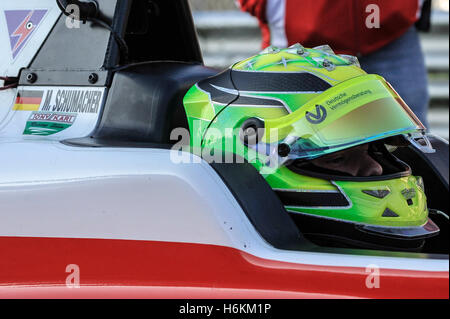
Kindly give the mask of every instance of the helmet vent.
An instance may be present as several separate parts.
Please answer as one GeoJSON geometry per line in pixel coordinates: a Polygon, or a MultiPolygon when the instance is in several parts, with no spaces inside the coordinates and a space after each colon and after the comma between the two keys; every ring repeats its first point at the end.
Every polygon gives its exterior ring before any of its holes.
{"type": "Polygon", "coordinates": [[[232,78],[236,89],[242,92],[245,91],[246,93],[251,92],[258,93],[267,92],[301,92],[316,93],[323,92],[331,88],[333,86],[321,78],[313,74],[302,72],[303,73],[275,72],[245,72],[237,70],[234,70],[232,74],[232,78]]]}
{"type": "Polygon", "coordinates": [[[392,217],[390,218],[396,217],[400,217],[400,216],[388,208],[384,211],[384,212],[382,216],[383,217],[392,217]]]}
{"type": "Polygon", "coordinates": [[[364,190],[363,193],[367,194],[367,195],[375,197],[380,199],[384,199],[386,197],[390,194],[390,191],[388,190],[364,190]]]}

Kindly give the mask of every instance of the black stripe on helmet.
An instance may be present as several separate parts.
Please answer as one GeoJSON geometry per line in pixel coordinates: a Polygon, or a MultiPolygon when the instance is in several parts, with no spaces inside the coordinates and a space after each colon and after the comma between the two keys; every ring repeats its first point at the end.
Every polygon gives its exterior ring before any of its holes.
{"type": "Polygon", "coordinates": [[[203,81],[198,84],[198,87],[205,92],[209,93],[212,101],[216,103],[227,105],[232,104],[233,105],[245,107],[246,106],[250,107],[257,106],[264,106],[283,107],[285,106],[281,101],[267,97],[262,98],[258,97],[253,97],[243,96],[239,94],[236,90],[230,88],[218,86],[211,82],[207,81],[203,81]]]}
{"type": "Polygon", "coordinates": [[[235,86],[239,91],[262,92],[322,92],[327,90],[332,87],[329,83],[318,77],[312,74],[304,72],[303,73],[297,72],[296,73],[290,72],[253,72],[233,70],[232,75],[232,80],[235,86]]]}
{"type": "Polygon", "coordinates": [[[286,190],[286,191],[277,190],[276,193],[282,202],[285,206],[294,207],[309,207],[313,208],[318,207],[349,207],[351,204],[343,194],[339,192],[299,192],[286,190]]]}

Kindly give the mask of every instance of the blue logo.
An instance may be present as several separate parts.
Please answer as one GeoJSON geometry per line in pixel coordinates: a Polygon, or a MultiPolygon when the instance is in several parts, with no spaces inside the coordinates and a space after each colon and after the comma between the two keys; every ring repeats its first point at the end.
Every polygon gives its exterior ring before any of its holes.
{"type": "Polygon", "coordinates": [[[8,10],[4,12],[6,19],[10,40],[11,48],[13,59],[15,59],[31,37],[35,30],[39,25],[42,21],[48,10],[8,10]]]}
{"type": "Polygon", "coordinates": [[[306,114],[306,118],[308,121],[309,122],[316,125],[321,123],[325,121],[327,117],[327,111],[324,106],[320,105],[316,105],[316,113],[308,112],[306,114]]]}

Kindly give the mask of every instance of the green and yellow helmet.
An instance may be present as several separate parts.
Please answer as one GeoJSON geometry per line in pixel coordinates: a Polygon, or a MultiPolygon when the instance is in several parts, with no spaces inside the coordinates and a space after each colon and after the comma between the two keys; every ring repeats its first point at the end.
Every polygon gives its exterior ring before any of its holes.
{"type": "Polygon", "coordinates": [[[426,129],[390,84],[378,75],[370,75],[363,71],[356,57],[335,54],[329,46],[307,49],[298,44],[286,49],[270,47],[259,54],[236,64],[220,74],[200,82],[190,89],[184,100],[190,128],[192,149],[202,150],[202,155],[212,156],[231,152],[251,163],[258,169],[278,195],[304,235],[319,244],[384,249],[418,249],[423,245],[424,239],[438,234],[439,228],[430,220],[422,178],[413,176],[411,168],[392,154],[389,145],[413,145],[426,152],[434,151],[425,134],[426,129]],[[336,171],[319,169],[309,164],[312,160],[368,143],[371,156],[385,169],[383,176],[349,177],[336,171]]]}

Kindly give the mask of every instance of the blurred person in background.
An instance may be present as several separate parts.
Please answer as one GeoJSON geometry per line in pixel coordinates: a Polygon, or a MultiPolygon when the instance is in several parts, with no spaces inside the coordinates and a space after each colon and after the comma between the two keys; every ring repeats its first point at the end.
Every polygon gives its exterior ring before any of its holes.
{"type": "Polygon", "coordinates": [[[299,42],[306,47],[311,47],[328,44],[339,54],[347,54],[357,56],[363,69],[367,72],[381,75],[389,81],[426,126],[428,125],[427,116],[430,99],[428,88],[428,76],[418,31],[426,31],[430,30],[431,0],[273,0],[238,0],[241,10],[245,11],[258,18],[263,36],[263,48],[272,45],[280,48],[284,48],[299,42]]]}

